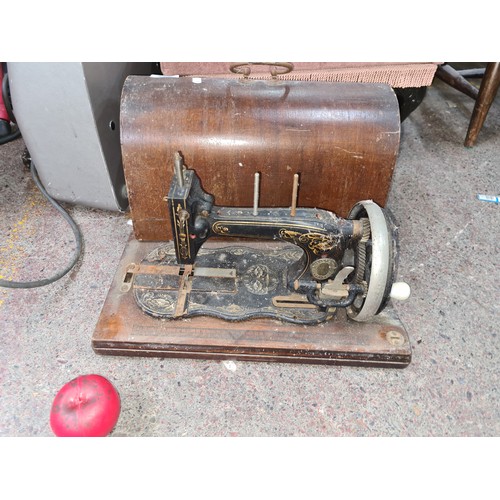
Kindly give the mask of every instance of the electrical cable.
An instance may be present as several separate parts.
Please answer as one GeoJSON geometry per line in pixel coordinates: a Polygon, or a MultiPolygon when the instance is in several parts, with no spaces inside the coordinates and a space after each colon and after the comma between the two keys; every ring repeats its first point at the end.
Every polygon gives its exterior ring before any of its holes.
{"type": "MultiPolygon", "coordinates": [[[[4,73],[1,86],[2,88],[2,99],[10,121],[13,123],[17,123],[14,115],[10,99],[9,82],[7,73],[4,73]]],[[[0,137],[0,145],[5,144],[14,140],[21,136],[21,133],[18,126],[17,129],[9,134],[0,137]]]]}
{"type": "Polygon", "coordinates": [[[52,283],[58,280],[68,273],[76,264],[80,258],[82,252],[83,240],[81,232],[79,228],[75,222],[65,209],[56,202],[47,192],[43,186],[38,176],[34,163],[30,160],[30,169],[33,180],[42,194],[49,202],[53,207],[61,213],[63,217],[68,223],[72,229],[75,237],[76,247],[73,258],[68,266],[53,276],[49,278],[34,281],[24,282],[9,281],[0,279],[0,287],[11,288],[34,288],[44,286],[52,283]]]}
{"type": "Polygon", "coordinates": [[[10,97],[10,88],[8,74],[6,71],[3,76],[2,83],[2,97],[7,114],[11,122],[17,123],[14,115],[10,97]]]}
{"type": "Polygon", "coordinates": [[[0,137],[0,145],[2,145],[12,141],[16,139],[21,136],[20,130],[18,129],[15,130],[15,131],[7,135],[3,136],[0,137]]]}

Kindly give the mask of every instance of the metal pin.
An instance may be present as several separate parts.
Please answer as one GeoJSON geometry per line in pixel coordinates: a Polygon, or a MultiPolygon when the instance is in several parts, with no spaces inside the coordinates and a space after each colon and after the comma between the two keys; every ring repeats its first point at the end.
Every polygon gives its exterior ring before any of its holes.
{"type": "Polygon", "coordinates": [[[177,181],[180,187],[184,187],[183,166],[183,162],[182,157],[179,152],[175,152],[174,157],[174,172],[177,178],[177,181]]]}
{"type": "Polygon", "coordinates": [[[299,180],[299,176],[298,174],[294,174],[293,182],[292,201],[291,207],[290,216],[295,216],[296,214],[297,203],[298,193],[299,180]]]}
{"type": "Polygon", "coordinates": [[[254,175],[254,194],[253,211],[253,215],[256,216],[258,215],[259,192],[259,184],[260,174],[256,172],[254,175]]]}

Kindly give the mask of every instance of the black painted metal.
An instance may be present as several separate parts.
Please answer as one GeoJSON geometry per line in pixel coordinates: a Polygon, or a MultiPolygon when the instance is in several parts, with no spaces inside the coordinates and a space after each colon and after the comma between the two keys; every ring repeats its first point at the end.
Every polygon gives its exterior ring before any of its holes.
{"type": "MultiPolygon", "coordinates": [[[[311,275],[311,264],[318,259],[332,259],[335,263],[334,270],[340,269],[346,248],[352,247],[359,236],[355,236],[354,221],[340,218],[331,212],[325,210],[308,208],[299,208],[293,216],[288,208],[259,208],[256,216],[251,208],[221,207],[214,205],[214,198],[203,190],[199,179],[194,170],[182,168],[182,179],[173,176],[168,198],[169,208],[177,258],[177,262],[183,265],[194,264],[198,252],[204,242],[213,237],[230,237],[264,239],[291,243],[302,249],[304,254],[300,262],[292,262],[287,273],[287,286],[292,291],[314,297],[318,281],[311,275]]],[[[352,304],[352,293],[346,305],[352,304]]],[[[330,306],[336,305],[337,301],[329,301],[330,306]]],[[[346,307],[343,300],[338,306],[346,307]]],[[[324,304],[315,300],[316,305],[324,304]]]]}

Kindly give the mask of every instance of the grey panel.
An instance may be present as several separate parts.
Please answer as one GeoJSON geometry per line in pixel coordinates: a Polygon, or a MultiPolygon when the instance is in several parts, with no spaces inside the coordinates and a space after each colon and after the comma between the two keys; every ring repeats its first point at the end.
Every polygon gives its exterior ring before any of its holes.
{"type": "Polygon", "coordinates": [[[124,210],[128,205],[120,150],[119,109],[122,85],[126,77],[131,74],[150,74],[152,63],[71,63],[8,63],[9,79],[14,112],[24,140],[38,171],[40,177],[49,194],[58,200],[80,205],[112,210],[124,210]]]}

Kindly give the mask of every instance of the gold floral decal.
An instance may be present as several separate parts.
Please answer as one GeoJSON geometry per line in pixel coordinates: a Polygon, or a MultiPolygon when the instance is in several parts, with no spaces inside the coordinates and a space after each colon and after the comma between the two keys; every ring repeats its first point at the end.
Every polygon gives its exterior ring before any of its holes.
{"type": "Polygon", "coordinates": [[[279,234],[280,238],[286,240],[290,240],[297,245],[309,248],[314,254],[319,255],[332,250],[336,244],[334,237],[320,233],[310,232],[306,233],[302,233],[295,231],[283,229],[280,229],[279,234]]]}
{"type": "Polygon", "coordinates": [[[215,222],[217,223],[213,224],[212,229],[214,233],[224,235],[224,234],[228,234],[230,231],[228,227],[223,225],[221,222],[215,222]]]}

